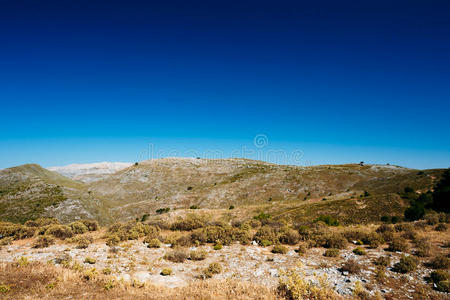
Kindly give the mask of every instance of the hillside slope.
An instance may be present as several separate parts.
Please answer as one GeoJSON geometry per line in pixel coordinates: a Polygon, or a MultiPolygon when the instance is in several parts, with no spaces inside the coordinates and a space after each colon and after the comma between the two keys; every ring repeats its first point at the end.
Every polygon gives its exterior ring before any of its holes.
{"type": "Polygon", "coordinates": [[[363,166],[356,164],[315,166],[311,167],[285,166],[244,159],[222,159],[216,160],[181,158],[167,158],[142,162],[111,174],[104,174],[95,181],[83,182],[74,180],[32,164],[0,170],[0,220],[19,222],[43,216],[53,216],[65,222],[81,218],[94,218],[105,224],[115,221],[139,218],[146,214],[152,217],[157,215],[155,211],[161,208],[169,208],[177,215],[186,213],[192,205],[198,207],[202,211],[226,218],[248,218],[259,212],[268,212],[275,217],[286,217],[298,221],[309,220],[323,214],[332,215],[345,223],[358,223],[376,221],[384,214],[401,215],[408,203],[398,195],[407,185],[421,192],[430,189],[442,174],[442,170],[431,170],[421,171],[392,166],[369,165],[363,166]],[[367,190],[369,195],[360,197],[367,190]]]}
{"type": "MultiPolygon", "coordinates": [[[[209,209],[225,209],[232,205],[244,210],[243,214],[248,214],[249,210],[270,211],[275,214],[286,214],[294,208],[307,206],[309,210],[319,214],[317,207],[331,207],[330,211],[336,213],[335,206],[351,207],[352,214],[355,213],[354,207],[372,207],[382,213],[380,209],[382,203],[392,206],[391,214],[401,214],[406,204],[396,193],[401,192],[406,186],[426,190],[432,187],[436,178],[440,176],[442,170],[428,170],[419,175],[418,171],[394,166],[383,166],[373,165],[361,166],[357,164],[305,167],[277,165],[244,159],[222,159],[216,160],[181,158],[167,158],[157,160],[145,161],[130,167],[89,185],[89,189],[108,209],[114,218],[121,219],[139,217],[145,214],[154,214],[155,210],[161,208],[184,209],[194,206],[209,209]],[[360,200],[359,195],[368,190],[373,196],[360,200]],[[360,203],[368,200],[371,205],[360,203]],[[320,200],[327,198],[326,204],[320,200]]],[[[306,213],[297,209],[294,218],[300,217],[306,213]]],[[[376,217],[371,210],[369,219],[376,217]]]]}
{"type": "Polygon", "coordinates": [[[101,204],[88,194],[85,184],[73,180],[51,171],[47,170],[36,164],[27,164],[21,166],[5,169],[0,171],[0,220],[18,222],[22,222],[42,216],[54,216],[63,221],[68,221],[80,218],[101,218],[101,204]]]}

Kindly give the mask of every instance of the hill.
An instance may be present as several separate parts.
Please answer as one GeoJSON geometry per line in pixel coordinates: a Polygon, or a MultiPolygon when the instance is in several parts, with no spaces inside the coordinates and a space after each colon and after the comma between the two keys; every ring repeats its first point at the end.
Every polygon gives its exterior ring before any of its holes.
{"type": "Polygon", "coordinates": [[[195,208],[221,218],[247,218],[259,212],[266,212],[277,218],[289,218],[299,222],[313,219],[322,214],[334,216],[344,223],[359,223],[379,220],[383,214],[401,215],[409,202],[398,195],[408,186],[420,191],[431,189],[444,170],[429,170],[421,171],[394,166],[348,164],[344,165],[327,165],[307,167],[278,165],[245,159],[220,159],[216,160],[183,158],[166,158],[141,162],[111,174],[96,174],[96,180],[85,182],[74,180],[36,165],[25,165],[0,171],[0,219],[20,222],[43,215],[56,217],[64,222],[82,218],[95,218],[105,225],[113,221],[140,218],[144,215],[159,217],[155,210],[169,207],[172,215],[184,214],[195,208]]]}

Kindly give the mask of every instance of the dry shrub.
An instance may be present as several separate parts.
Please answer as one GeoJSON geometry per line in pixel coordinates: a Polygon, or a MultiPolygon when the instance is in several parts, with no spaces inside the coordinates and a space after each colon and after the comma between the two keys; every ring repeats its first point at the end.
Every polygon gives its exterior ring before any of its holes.
{"type": "Polygon", "coordinates": [[[216,280],[196,281],[184,287],[174,288],[157,287],[150,284],[135,286],[119,281],[115,281],[111,284],[111,277],[99,273],[87,280],[82,279],[83,273],[46,264],[32,262],[28,266],[20,267],[13,263],[0,263],[0,281],[3,285],[12,287],[4,297],[10,299],[41,299],[45,300],[56,299],[99,299],[121,299],[125,300],[152,299],[165,299],[169,300],[182,299],[236,299],[240,300],[249,299],[263,299],[272,300],[279,299],[274,290],[266,287],[247,282],[235,280],[216,280]]]}
{"type": "Polygon", "coordinates": [[[145,236],[154,230],[153,226],[139,222],[135,221],[131,221],[124,223],[116,223],[109,227],[107,232],[106,237],[107,238],[112,235],[116,235],[120,240],[120,241],[135,240],[145,236]]]}
{"type": "Polygon", "coordinates": [[[378,266],[381,266],[386,267],[390,266],[391,260],[392,259],[388,256],[381,256],[379,257],[373,261],[374,264],[378,266]]]}
{"type": "Polygon", "coordinates": [[[448,269],[450,266],[450,260],[447,256],[443,255],[438,255],[429,262],[428,264],[431,268],[436,269],[448,269]]]}
{"type": "Polygon", "coordinates": [[[394,232],[394,227],[391,225],[383,224],[379,226],[376,230],[377,233],[392,232],[394,232]]]}
{"type": "Polygon", "coordinates": [[[72,242],[76,243],[76,248],[79,249],[85,249],[89,247],[93,242],[93,237],[90,235],[86,235],[82,236],[77,236],[72,239],[72,242]]]}
{"type": "Polygon", "coordinates": [[[83,219],[79,221],[82,222],[88,229],[88,231],[97,231],[99,229],[99,225],[97,221],[93,220],[83,219]]]}
{"type": "Polygon", "coordinates": [[[277,235],[275,231],[272,227],[266,225],[259,228],[254,237],[254,239],[259,245],[263,246],[267,246],[271,245],[277,241],[277,235]]]}
{"type": "Polygon", "coordinates": [[[353,230],[346,230],[343,234],[344,237],[350,242],[361,240],[362,241],[367,238],[367,233],[361,230],[357,230],[351,229],[353,230]]]}
{"type": "Polygon", "coordinates": [[[410,256],[402,255],[399,262],[394,265],[394,269],[396,272],[403,273],[407,273],[416,270],[418,262],[416,258],[412,256],[410,256]]]}
{"type": "Polygon", "coordinates": [[[300,273],[295,269],[290,269],[289,271],[280,271],[280,277],[278,289],[278,292],[280,296],[286,299],[298,300],[305,299],[326,300],[343,299],[338,295],[330,288],[329,284],[324,276],[318,277],[318,284],[313,284],[311,281],[303,279],[305,278],[304,274],[300,273]]]}
{"type": "Polygon", "coordinates": [[[22,239],[32,237],[35,235],[36,229],[35,227],[18,224],[7,222],[0,222],[0,235],[4,237],[3,238],[7,237],[11,237],[16,240],[18,239],[22,239]]]}
{"type": "Polygon", "coordinates": [[[438,231],[443,232],[447,231],[448,227],[446,223],[439,223],[435,228],[434,230],[438,231]]]}
{"type": "Polygon", "coordinates": [[[399,232],[408,231],[412,231],[414,230],[414,226],[410,223],[399,223],[401,224],[396,224],[394,227],[395,231],[399,232]]]}
{"type": "Polygon", "coordinates": [[[348,272],[351,274],[356,274],[360,273],[361,269],[361,265],[358,263],[353,259],[348,259],[343,265],[340,270],[343,272],[348,272]]]}
{"type": "Polygon", "coordinates": [[[354,249],[353,250],[352,252],[357,255],[364,255],[366,254],[365,250],[359,247],[358,247],[354,249]]]}
{"type": "Polygon", "coordinates": [[[297,244],[299,242],[300,238],[300,234],[295,230],[288,228],[284,230],[283,231],[279,237],[279,241],[284,244],[293,245],[297,244]]]}
{"type": "Polygon", "coordinates": [[[220,274],[222,271],[222,267],[220,263],[214,262],[216,263],[211,263],[203,272],[202,277],[205,278],[211,278],[216,274],[220,274]]]}
{"type": "Polygon", "coordinates": [[[337,257],[339,254],[339,249],[329,248],[331,249],[327,249],[324,253],[323,256],[328,257],[337,257]]]}
{"type": "Polygon", "coordinates": [[[201,249],[202,250],[192,250],[189,255],[189,259],[195,261],[200,261],[205,259],[207,255],[207,253],[206,251],[201,249]]]}
{"type": "Polygon", "coordinates": [[[51,225],[59,225],[60,223],[56,218],[48,217],[42,217],[35,220],[29,220],[24,223],[24,225],[31,227],[41,227],[51,225]]]}
{"type": "Polygon", "coordinates": [[[436,290],[437,290],[444,293],[449,293],[450,291],[449,276],[448,272],[441,270],[437,270],[439,271],[435,271],[431,272],[429,279],[435,286],[436,290]]]}
{"type": "Polygon", "coordinates": [[[173,262],[180,263],[184,262],[188,257],[188,256],[187,252],[183,249],[175,249],[170,251],[165,254],[164,259],[168,260],[173,262]]]}
{"type": "Polygon", "coordinates": [[[74,221],[76,222],[73,222],[68,225],[72,230],[74,234],[82,234],[87,232],[88,231],[88,227],[86,225],[79,221],[74,221]]]}
{"type": "Polygon", "coordinates": [[[54,244],[55,242],[55,238],[51,236],[47,235],[44,235],[37,237],[32,247],[35,248],[44,248],[54,244]]]}
{"type": "Polygon", "coordinates": [[[375,232],[371,232],[365,236],[362,240],[364,244],[369,246],[371,248],[376,248],[380,246],[384,241],[382,237],[382,236],[375,232]]]}
{"type": "Polygon", "coordinates": [[[347,240],[343,235],[339,234],[333,234],[325,237],[325,241],[322,246],[329,248],[343,249],[345,248],[347,244],[347,240]]]}
{"type": "Polygon", "coordinates": [[[296,251],[301,257],[303,255],[306,254],[308,248],[306,244],[307,243],[301,243],[296,251]]]}
{"type": "Polygon", "coordinates": [[[428,225],[435,225],[439,223],[439,215],[435,213],[431,214],[429,214],[425,216],[425,220],[426,220],[428,225]]]}
{"type": "Polygon", "coordinates": [[[407,251],[409,247],[408,243],[404,238],[400,237],[395,237],[390,243],[389,241],[389,246],[386,250],[390,251],[397,252],[395,251],[403,252],[407,251]]]}
{"type": "Polygon", "coordinates": [[[121,241],[118,235],[116,234],[111,234],[107,236],[106,241],[106,245],[111,246],[109,247],[117,246],[120,242],[121,241]]]}
{"type": "Polygon", "coordinates": [[[71,228],[69,226],[63,225],[58,225],[54,224],[56,225],[50,225],[46,231],[45,230],[45,235],[50,235],[59,239],[65,240],[63,239],[69,238],[73,236],[73,232],[71,228]]]}
{"type": "Polygon", "coordinates": [[[416,248],[414,254],[419,257],[426,257],[430,255],[431,245],[431,244],[427,238],[419,238],[414,241],[416,248]]]}
{"type": "Polygon", "coordinates": [[[160,248],[161,246],[161,241],[160,243],[159,239],[154,238],[146,237],[143,242],[146,243],[148,248],[160,248]]]}
{"type": "Polygon", "coordinates": [[[289,249],[285,246],[281,245],[276,245],[272,248],[271,252],[273,253],[280,254],[285,254],[287,253],[289,249]]]}
{"type": "Polygon", "coordinates": [[[176,221],[171,224],[170,229],[173,230],[188,231],[192,231],[192,230],[204,227],[207,223],[209,218],[205,215],[195,214],[188,214],[185,218],[179,217],[176,221]]]}

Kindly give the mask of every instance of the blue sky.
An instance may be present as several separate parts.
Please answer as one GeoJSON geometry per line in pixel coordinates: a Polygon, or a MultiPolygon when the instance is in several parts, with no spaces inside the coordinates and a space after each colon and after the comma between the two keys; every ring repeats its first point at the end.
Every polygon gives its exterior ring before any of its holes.
{"type": "Polygon", "coordinates": [[[417,168],[449,167],[450,163],[450,36],[450,1],[322,1],[131,1],[0,1],[0,168],[31,162],[47,166],[100,161],[134,161],[149,157],[149,144],[155,149],[151,158],[173,154],[184,156],[190,153],[206,156],[212,151],[220,151],[223,158],[238,153],[236,149],[248,149],[244,156],[282,163],[313,164],[359,162],[388,163],[417,168]],[[268,145],[260,149],[253,146],[253,138],[262,133],[268,138],[268,145]],[[303,153],[301,159],[293,158],[299,150],[303,153]],[[276,151],[283,157],[270,156],[276,151]]]}

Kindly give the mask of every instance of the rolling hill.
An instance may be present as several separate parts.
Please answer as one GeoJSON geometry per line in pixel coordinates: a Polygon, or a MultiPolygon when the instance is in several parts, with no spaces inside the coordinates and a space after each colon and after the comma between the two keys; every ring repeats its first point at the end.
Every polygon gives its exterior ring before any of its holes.
{"type": "Polygon", "coordinates": [[[307,167],[278,165],[245,159],[220,159],[216,160],[185,158],[166,158],[141,162],[111,174],[96,174],[95,181],[77,181],[35,165],[25,165],[0,171],[0,219],[19,222],[42,215],[54,216],[64,222],[82,218],[94,218],[105,224],[118,220],[135,219],[147,214],[151,217],[156,216],[156,209],[170,208],[173,214],[186,213],[192,207],[225,218],[247,218],[261,211],[268,212],[275,217],[289,218],[298,221],[310,220],[321,214],[333,215],[345,223],[358,223],[378,220],[383,215],[401,215],[408,203],[398,195],[408,186],[420,191],[431,189],[444,170],[426,170],[422,171],[387,165],[327,165],[307,167]]]}

